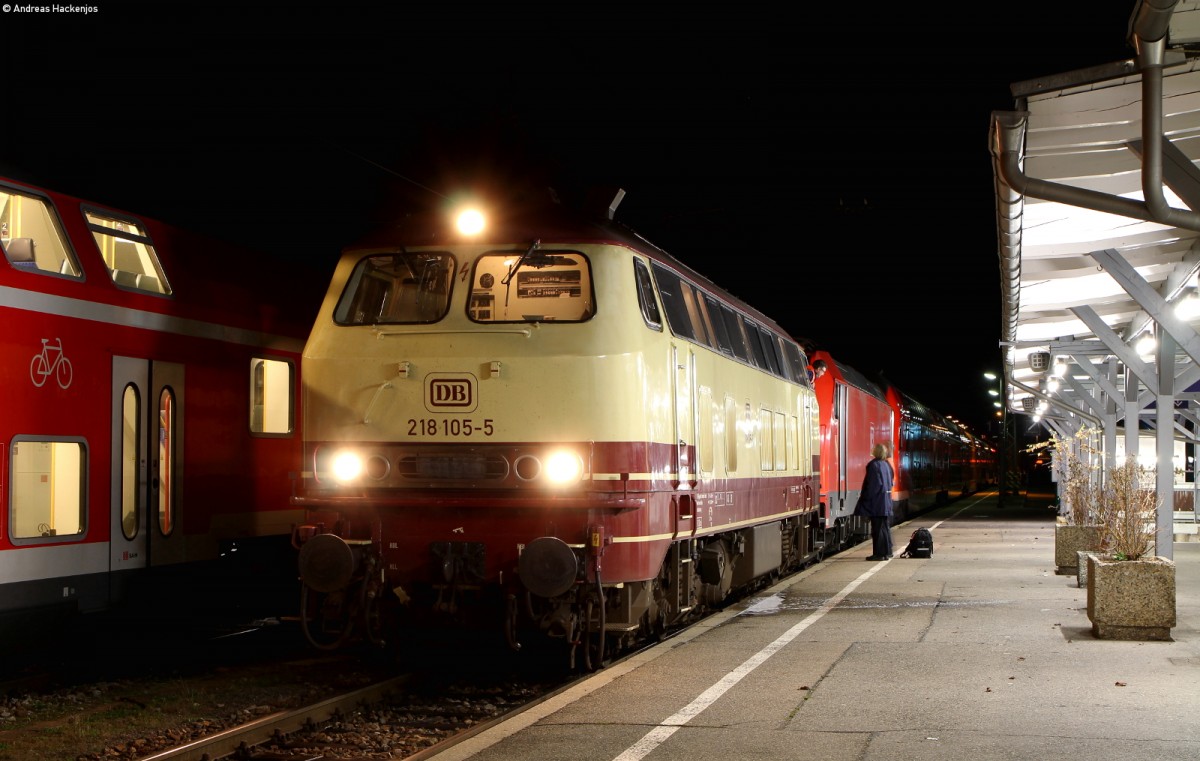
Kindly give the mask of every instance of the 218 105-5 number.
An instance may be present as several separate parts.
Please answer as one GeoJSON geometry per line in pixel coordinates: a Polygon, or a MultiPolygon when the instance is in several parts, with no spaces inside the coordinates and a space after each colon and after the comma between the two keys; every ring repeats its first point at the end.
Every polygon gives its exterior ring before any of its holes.
{"type": "Polygon", "coordinates": [[[444,419],[427,418],[423,419],[408,419],[408,436],[469,436],[476,435],[489,436],[493,435],[493,419],[484,419],[481,424],[471,419],[460,419],[448,418],[444,419]]]}

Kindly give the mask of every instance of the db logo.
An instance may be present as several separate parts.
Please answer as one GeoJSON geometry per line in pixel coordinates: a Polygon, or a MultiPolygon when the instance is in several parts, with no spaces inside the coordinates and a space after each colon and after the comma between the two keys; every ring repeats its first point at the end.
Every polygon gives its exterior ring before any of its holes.
{"type": "Polygon", "coordinates": [[[426,380],[425,407],[432,412],[468,412],[474,410],[477,405],[475,376],[466,374],[430,374],[426,380]]]}

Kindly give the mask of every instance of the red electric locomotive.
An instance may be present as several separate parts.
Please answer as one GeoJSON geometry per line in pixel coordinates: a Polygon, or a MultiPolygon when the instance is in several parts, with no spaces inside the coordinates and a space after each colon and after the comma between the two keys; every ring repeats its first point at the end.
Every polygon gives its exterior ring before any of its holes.
{"type": "MultiPolygon", "coordinates": [[[[133,582],[148,572],[184,569],[271,538],[286,547],[298,514],[288,505],[290,478],[299,457],[298,406],[299,355],[315,307],[294,279],[295,270],[246,251],[194,237],[156,221],[25,184],[0,179],[0,394],[5,400],[0,422],[0,622],[12,633],[12,621],[40,614],[102,610],[125,598],[133,582]]],[[[177,574],[172,600],[197,599],[187,583],[204,584],[205,574],[177,574]]]]}
{"type": "Polygon", "coordinates": [[[860,536],[865,526],[851,520],[873,444],[886,441],[892,448],[891,462],[895,472],[894,492],[895,522],[899,522],[949,500],[970,494],[991,481],[996,456],[990,446],[954,421],[929,408],[886,381],[873,382],[853,368],[834,359],[827,351],[815,350],[810,353],[813,362],[823,361],[828,371],[813,382],[820,408],[821,444],[822,519],[826,529],[841,537],[860,536]]]}
{"type": "MultiPolygon", "coordinates": [[[[825,362],[826,372],[814,381],[820,413],[820,435],[821,509],[823,526],[836,537],[838,543],[848,542],[853,537],[862,537],[868,530],[866,521],[853,519],[853,515],[873,446],[878,443],[894,444],[895,411],[878,385],[853,368],[837,361],[826,351],[816,350],[811,353],[812,363],[825,362]]],[[[894,467],[900,462],[893,450],[891,461],[894,467]]]]}

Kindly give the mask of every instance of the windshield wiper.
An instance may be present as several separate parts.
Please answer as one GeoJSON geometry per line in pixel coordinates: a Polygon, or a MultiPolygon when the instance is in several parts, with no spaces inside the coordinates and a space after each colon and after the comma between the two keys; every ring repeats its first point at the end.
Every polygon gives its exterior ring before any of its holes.
{"type": "Polygon", "coordinates": [[[516,273],[526,260],[540,245],[540,239],[536,239],[531,245],[519,258],[510,269],[508,273],[501,282],[502,285],[508,286],[512,279],[516,273]]]}

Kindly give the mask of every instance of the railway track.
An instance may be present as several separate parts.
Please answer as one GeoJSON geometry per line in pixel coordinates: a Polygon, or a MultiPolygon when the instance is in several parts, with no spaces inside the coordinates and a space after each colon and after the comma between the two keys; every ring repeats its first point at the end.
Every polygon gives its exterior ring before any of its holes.
{"type": "Polygon", "coordinates": [[[373,684],[293,710],[278,712],[210,736],[146,756],[138,756],[138,761],[253,761],[257,760],[382,758],[413,759],[447,748],[538,703],[587,676],[564,677],[552,682],[527,681],[512,678],[473,680],[472,685],[461,682],[427,682],[411,674],[381,680],[373,684]]]}
{"type": "MultiPolygon", "coordinates": [[[[101,660],[119,666],[58,689],[13,700],[0,687],[0,758],[13,761],[145,761],[149,759],[254,760],[384,758],[415,759],[452,745],[505,718],[519,713],[587,676],[565,670],[564,643],[543,650],[529,648],[514,654],[493,635],[489,644],[443,636],[394,648],[402,654],[369,648],[317,653],[306,645],[294,622],[283,621],[271,626],[188,640],[188,653],[174,661],[160,655],[140,660],[130,652],[93,650],[74,654],[76,667],[101,660]],[[119,665],[135,662],[138,678],[121,678],[119,665]]],[[[156,636],[166,639],[173,623],[156,636]]],[[[686,630],[683,626],[664,639],[686,630]]]]}
{"type": "Polygon", "coordinates": [[[32,670],[0,685],[0,757],[8,761],[119,761],[175,759],[407,758],[531,705],[569,681],[560,651],[530,660],[531,653],[512,654],[497,640],[493,645],[448,640],[420,649],[420,668],[410,668],[412,659],[365,647],[334,653],[313,653],[293,624],[284,623],[267,631],[222,636],[202,644],[195,641],[174,662],[157,656],[137,661],[129,652],[111,651],[102,658],[115,669],[81,670],[98,652],[80,652],[44,671],[32,670]]]}

